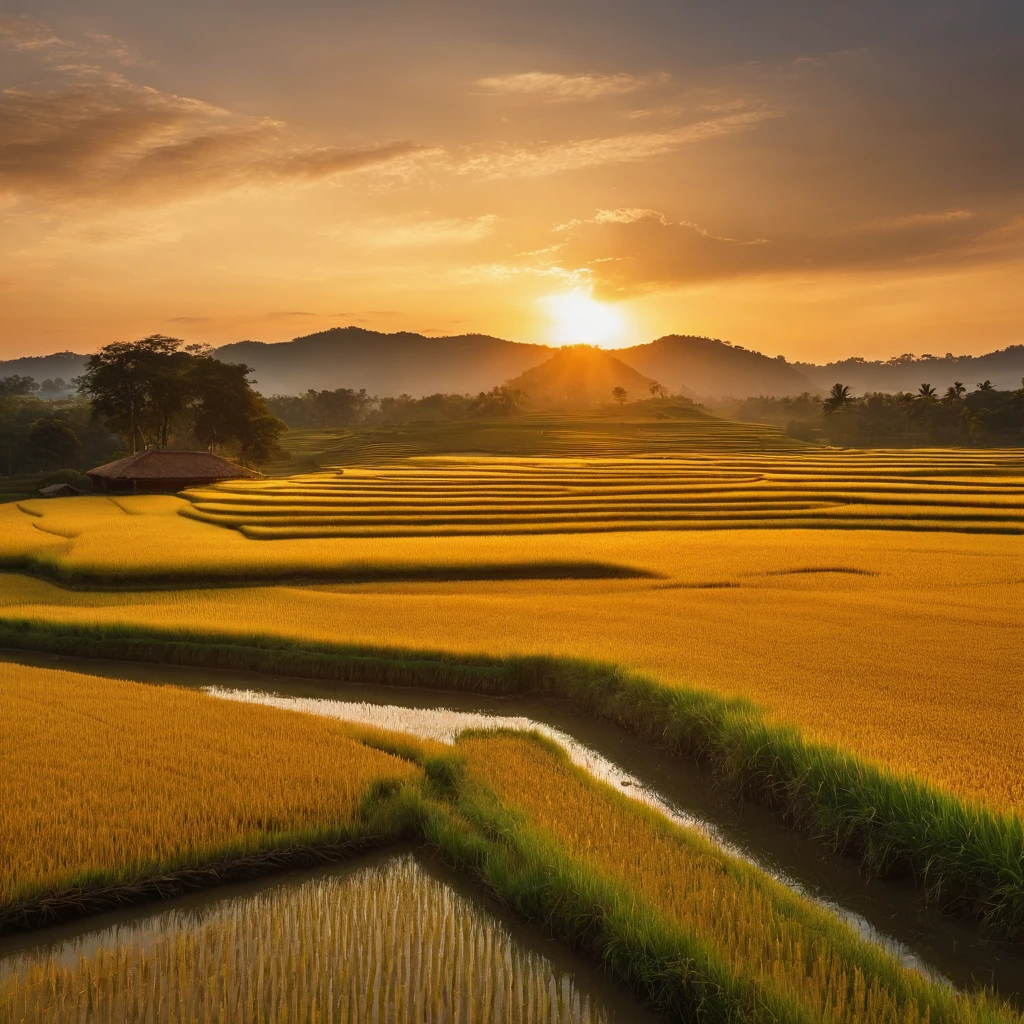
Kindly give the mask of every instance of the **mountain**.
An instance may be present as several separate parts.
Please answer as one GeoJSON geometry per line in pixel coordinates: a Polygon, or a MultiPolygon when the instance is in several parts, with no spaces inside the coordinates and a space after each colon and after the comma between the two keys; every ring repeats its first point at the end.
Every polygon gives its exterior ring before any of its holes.
{"type": "Polygon", "coordinates": [[[1015,345],[979,356],[955,356],[950,354],[940,357],[926,354],[918,357],[909,354],[882,361],[869,361],[856,357],[819,366],[812,364],[795,364],[823,390],[838,382],[849,386],[855,394],[877,391],[883,392],[916,391],[924,382],[943,390],[957,380],[963,382],[972,391],[978,382],[990,380],[998,390],[1014,390],[1020,388],[1024,372],[1024,345],[1015,345]]]}
{"type": "Polygon", "coordinates": [[[617,387],[625,388],[629,400],[650,397],[649,388],[654,382],[605,350],[581,345],[556,350],[550,358],[507,382],[508,387],[521,390],[529,396],[530,404],[551,407],[581,407],[613,402],[612,390],[617,387]]]}
{"type": "Polygon", "coordinates": [[[625,363],[673,391],[680,391],[690,397],[700,399],[707,398],[796,395],[806,391],[818,391],[820,386],[805,373],[781,357],[773,358],[720,340],[693,336],[668,335],[647,344],[617,350],[616,355],[625,363]]]}
{"type": "Polygon", "coordinates": [[[551,350],[541,345],[521,344],[483,335],[430,338],[407,332],[388,334],[352,327],[328,330],[281,343],[246,341],[227,345],[215,350],[217,358],[230,362],[244,362],[253,368],[258,390],[265,395],[301,393],[308,389],[329,390],[340,388],[365,389],[371,394],[395,396],[405,393],[417,397],[438,393],[476,393],[490,389],[542,361],[551,350]]]}
{"type": "MultiPolygon", "coordinates": [[[[410,333],[387,334],[348,326],[277,343],[242,341],[214,350],[218,358],[252,365],[258,389],[265,395],[301,393],[308,389],[364,388],[371,394],[394,396],[405,393],[418,397],[435,393],[475,393],[492,388],[510,378],[517,379],[561,351],[541,345],[516,343],[484,335],[432,338],[410,333]]],[[[901,356],[882,362],[855,358],[824,364],[792,363],[722,341],[703,337],[668,335],[650,343],[613,351],[613,359],[636,373],[631,383],[617,370],[592,387],[582,361],[583,391],[593,390],[605,402],[614,376],[634,399],[653,380],[696,399],[710,399],[797,395],[803,392],[822,393],[837,382],[850,385],[853,392],[915,390],[925,381],[942,389],[958,379],[971,388],[988,378],[1000,390],[1017,389],[1024,374],[1024,344],[977,356],[901,356]]],[[[16,374],[31,376],[38,381],[60,377],[68,382],[83,371],[86,355],[66,352],[0,361],[0,377],[16,374]]],[[[570,386],[567,375],[559,384],[543,383],[543,393],[556,396],[570,386]]]]}
{"type": "Polygon", "coordinates": [[[61,378],[68,381],[84,372],[86,356],[68,351],[43,356],[24,357],[8,360],[0,361],[0,377],[17,375],[34,377],[40,383],[47,379],[61,378]]]}

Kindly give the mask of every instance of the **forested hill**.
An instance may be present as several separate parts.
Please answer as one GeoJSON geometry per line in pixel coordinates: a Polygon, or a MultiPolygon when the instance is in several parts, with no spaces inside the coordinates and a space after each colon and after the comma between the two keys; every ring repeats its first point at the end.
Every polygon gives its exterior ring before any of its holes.
{"type": "Polygon", "coordinates": [[[484,335],[431,338],[411,333],[386,334],[354,327],[333,329],[277,344],[247,341],[225,346],[216,351],[217,358],[230,362],[244,362],[253,367],[258,389],[264,394],[305,392],[308,388],[325,389],[347,388],[366,389],[369,393],[392,396],[407,394],[417,397],[437,393],[476,393],[490,389],[545,360],[552,352],[546,346],[515,343],[484,335]]]}
{"type": "Polygon", "coordinates": [[[1019,389],[1024,372],[1024,345],[1014,345],[979,356],[956,356],[949,354],[942,357],[904,355],[887,360],[867,361],[858,357],[821,365],[798,363],[794,365],[813,380],[818,388],[825,389],[838,382],[850,386],[853,393],[915,391],[925,382],[942,390],[958,379],[970,389],[988,379],[998,391],[1019,389]]]}
{"type": "Polygon", "coordinates": [[[0,360],[0,378],[17,375],[31,377],[41,383],[43,380],[59,378],[70,381],[84,372],[87,355],[66,351],[43,356],[22,357],[8,360],[0,360]]]}

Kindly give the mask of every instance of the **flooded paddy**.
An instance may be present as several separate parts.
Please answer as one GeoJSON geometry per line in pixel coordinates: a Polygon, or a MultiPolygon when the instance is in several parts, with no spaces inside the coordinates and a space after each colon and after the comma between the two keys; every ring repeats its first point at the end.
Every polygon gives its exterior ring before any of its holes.
{"type": "Polygon", "coordinates": [[[105,915],[88,925],[66,926],[0,941],[0,1019],[36,1024],[83,1024],[266,1021],[312,1021],[339,1024],[426,1024],[430,1022],[514,1024],[608,1024],[656,1020],[606,982],[598,972],[529,928],[508,920],[438,869],[406,852],[389,852],[338,867],[298,873],[175,900],[156,908],[105,915]]]}
{"type": "Polygon", "coordinates": [[[776,815],[717,790],[709,776],[690,762],[677,760],[611,724],[578,716],[572,710],[535,699],[501,699],[469,694],[315,681],[240,672],[206,670],[75,658],[56,658],[13,652],[2,657],[27,664],[56,665],[80,671],[148,682],[206,688],[217,695],[274,704],[449,741],[466,728],[535,729],[560,743],[577,765],[683,824],[698,829],[734,854],[757,864],[794,889],[832,910],[863,934],[885,946],[906,964],[967,990],[987,985],[1018,1004],[1024,999],[1024,947],[981,937],[974,925],[923,907],[914,887],[900,879],[868,881],[852,859],[835,856],[784,827],[776,815]]]}

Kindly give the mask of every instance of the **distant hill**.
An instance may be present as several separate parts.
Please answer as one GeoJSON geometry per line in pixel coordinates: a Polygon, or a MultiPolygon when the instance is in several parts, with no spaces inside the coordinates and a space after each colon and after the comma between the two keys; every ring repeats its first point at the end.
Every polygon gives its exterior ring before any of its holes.
{"type": "Polygon", "coordinates": [[[850,386],[855,395],[875,391],[893,393],[900,391],[916,391],[922,383],[928,383],[942,391],[958,379],[972,391],[979,382],[990,380],[998,390],[1014,390],[1020,388],[1024,372],[1024,345],[1015,345],[979,356],[956,356],[949,354],[942,357],[905,355],[884,361],[867,361],[861,358],[853,358],[823,365],[795,364],[823,390],[838,382],[850,386]]]}
{"type": "MultiPolygon", "coordinates": [[[[485,335],[432,338],[407,332],[388,334],[348,326],[278,343],[243,341],[214,350],[219,358],[253,366],[258,389],[264,394],[298,394],[308,389],[365,388],[371,395],[394,396],[405,393],[418,397],[436,393],[478,393],[525,374],[561,351],[542,345],[516,343],[485,335]]],[[[622,384],[634,399],[648,387],[638,379],[656,380],[670,390],[699,400],[822,393],[837,382],[850,385],[853,392],[915,390],[924,382],[943,389],[957,379],[971,388],[988,378],[1000,390],[1017,389],[1024,374],[1024,344],[978,356],[906,356],[871,362],[856,358],[824,364],[792,363],[726,342],[703,337],[668,335],[650,343],[613,351],[613,358],[637,373],[632,386],[624,378],[622,384]]],[[[83,371],[86,355],[66,352],[0,361],[0,377],[17,374],[42,380],[60,377],[68,382],[83,371]]],[[[550,393],[569,387],[567,376],[550,393]]],[[[608,381],[602,380],[595,393],[608,381]]]]}
{"type": "Polygon", "coordinates": [[[775,358],[718,340],[704,337],[669,335],[648,344],[617,350],[616,354],[622,361],[668,388],[698,399],[706,398],[797,395],[805,391],[817,391],[820,387],[804,372],[780,357],[775,358]]]}
{"type": "Polygon", "coordinates": [[[8,360],[0,361],[0,377],[16,375],[33,377],[40,383],[46,379],[63,378],[66,382],[83,373],[87,356],[67,351],[43,356],[24,357],[8,360]]]}
{"type": "Polygon", "coordinates": [[[524,391],[529,397],[529,404],[536,406],[575,408],[611,403],[613,387],[625,388],[629,400],[650,398],[649,387],[654,382],[607,351],[589,346],[580,345],[555,350],[551,358],[506,382],[509,387],[524,391]]]}
{"type": "Polygon", "coordinates": [[[340,388],[365,389],[372,394],[395,396],[405,393],[417,398],[436,393],[478,393],[492,388],[542,361],[552,350],[540,345],[522,344],[482,335],[431,338],[407,332],[388,334],[352,327],[328,330],[282,343],[245,341],[220,347],[214,354],[224,361],[246,363],[253,368],[258,390],[265,395],[301,393],[310,388],[329,390],[340,388]]]}

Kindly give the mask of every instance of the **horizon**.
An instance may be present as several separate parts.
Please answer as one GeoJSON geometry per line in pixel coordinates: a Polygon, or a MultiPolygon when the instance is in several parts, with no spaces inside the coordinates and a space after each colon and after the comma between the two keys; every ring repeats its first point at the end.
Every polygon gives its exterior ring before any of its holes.
{"type": "MultiPolygon", "coordinates": [[[[212,343],[178,335],[172,335],[187,344],[205,344],[216,350],[238,344],[285,345],[335,331],[357,330],[380,334],[384,336],[409,335],[440,341],[478,336],[513,344],[532,345],[550,349],[553,354],[565,348],[588,347],[616,356],[628,348],[642,347],[669,338],[679,338],[709,341],[770,359],[784,358],[789,365],[825,366],[829,364],[862,360],[869,363],[896,363],[908,357],[917,361],[937,361],[970,359],[994,355],[1012,348],[1021,346],[1024,342],[1009,344],[979,352],[912,353],[906,352],[869,359],[858,354],[840,355],[818,361],[789,359],[781,354],[774,356],[751,347],[720,337],[672,332],[625,346],[610,346],[589,342],[527,342],[479,331],[430,335],[408,330],[382,331],[354,324],[333,326],[306,334],[271,341],[255,338],[241,338],[218,343],[212,343]]],[[[39,359],[66,355],[87,356],[99,351],[109,341],[105,341],[92,348],[76,350],[69,348],[53,348],[31,353],[0,353],[0,364],[27,359],[39,359]]],[[[126,341],[135,339],[118,338],[110,341],[126,341]]]]}
{"type": "Polygon", "coordinates": [[[613,350],[670,334],[717,337],[794,363],[887,358],[910,351],[980,354],[1024,341],[1018,282],[1024,278],[1024,143],[1015,128],[1024,11],[1004,1],[940,8],[916,2],[816,12],[790,1],[771,10],[739,0],[703,12],[647,0],[625,12],[615,6],[519,4],[514,12],[450,0],[427,11],[401,0],[354,12],[315,0],[300,0],[283,20],[268,1],[161,6],[98,0],[86,12],[64,0],[45,9],[17,0],[1,15],[0,270],[0,358],[97,349],[109,341],[165,333],[219,346],[249,337],[276,343],[341,325],[446,336],[474,333],[545,345],[592,342],[613,350]]]}

